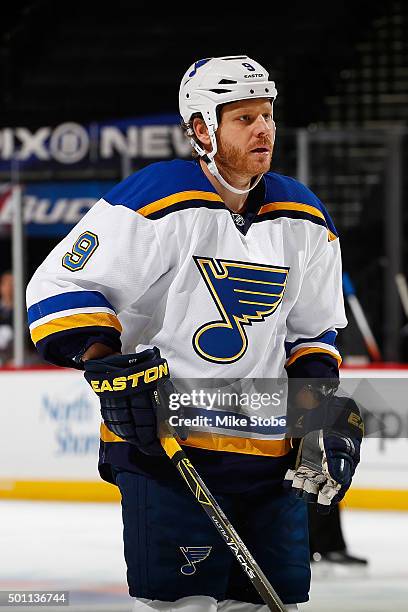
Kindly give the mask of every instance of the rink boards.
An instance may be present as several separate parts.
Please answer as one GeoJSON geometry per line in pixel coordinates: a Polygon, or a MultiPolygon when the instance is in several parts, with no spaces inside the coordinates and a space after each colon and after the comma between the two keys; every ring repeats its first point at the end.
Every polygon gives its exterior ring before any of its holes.
{"type": "MultiPolygon", "coordinates": [[[[82,372],[62,369],[0,370],[1,397],[0,418],[2,425],[2,441],[0,447],[0,498],[77,500],[82,501],[113,501],[119,499],[117,488],[100,480],[97,468],[100,420],[98,400],[83,379],[82,372]]],[[[379,404],[378,413],[387,427],[386,432],[376,426],[363,443],[362,460],[344,504],[351,508],[408,510],[408,418],[405,406],[396,406],[401,400],[390,398],[392,389],[408,389],[408,368],[364,369],[342,369],[342,383],[353,392],[355,388],[363,389],[364,403],[379,404]]]]}

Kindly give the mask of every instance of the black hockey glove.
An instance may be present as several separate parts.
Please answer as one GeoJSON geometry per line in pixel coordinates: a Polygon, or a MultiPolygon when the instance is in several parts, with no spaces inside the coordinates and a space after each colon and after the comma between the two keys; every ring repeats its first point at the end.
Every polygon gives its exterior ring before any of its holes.
{"type": "Polygon", "coordinates": [[[284,486],[291,489],[296,496],[302,498],[307,502],[317,503],[317,511],[323,514],[330,512],[331,507],[342,499],[349,488],[356,468],[360,460],[360,449],[363,433],[363,426],[359,409],[354,400],[344,397],[330,396],[315,409],[306,410],[298,420],[297,426],[305,433],[301,439],[296,462],[294,468],[287,471],[284,482],[284,486]]]}
{"type": "MultiPolygon", "coordinates": [[[[135,445],[139,450],[148,455],[161,455],[165,454],[158,437],[158,423],[163,423],[168,417],[168,396],[176,390],[170,380],[167,361],[161,357],[159,349],[155,347],[135,354],[114,355],[99,359],[89,360],[84,363],[85,371],[84,376],[100,400],[102,417],[107,428],[116,435],[128,442],[135,445]]],[[[186,432],[177,430],[177,434],[183,439],[186,439],[186,432]]]]}

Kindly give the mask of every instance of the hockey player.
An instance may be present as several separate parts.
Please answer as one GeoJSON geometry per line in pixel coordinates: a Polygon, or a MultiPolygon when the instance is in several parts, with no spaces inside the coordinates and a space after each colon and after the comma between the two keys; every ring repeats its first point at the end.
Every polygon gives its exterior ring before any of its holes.
{"type": "MultiPolygon", "coordinates": [[[[81,368],[101,402],[102,417],[99,470],[102,478],[119,486],[122,497],[125,554],[130,595],[137,598],[135,610],[178,610],[186,612],[251,611],[267,609],[164,453],[157,436],[153,395],[172,379],[204,379],[337,378],[340,357],[335,345],[336,329],[346,326],[342,294],[339,240],[334,226],[322,203],[308,188],[291,178],[270,172],[275,133],[272,108],[277,89],[264,68],[246,55],[198,60],[186,72],[180,85],[180,113],[194,152],[192,161],[180,160],[152,164],[123,180],[93,207],[36,271],[27,290],[31,336],[43,358],[57,365],[81,368]]],[[[317,425],[317,439],[304,430],[301,447],[283,435],[257,428],[208,426],[191,432],[180,442],[289,610],[308,600],[310,576],[306,498],[327,509],[345,494],[359,459],[358,415],[346,406],[341,413],[354,427],[333,427],[333,419],[325,419],[326,427],[317,425]]],[[[310,395],[316,406],[327,405],[326,386],[307,386],[299,391],[310,395]]]]}

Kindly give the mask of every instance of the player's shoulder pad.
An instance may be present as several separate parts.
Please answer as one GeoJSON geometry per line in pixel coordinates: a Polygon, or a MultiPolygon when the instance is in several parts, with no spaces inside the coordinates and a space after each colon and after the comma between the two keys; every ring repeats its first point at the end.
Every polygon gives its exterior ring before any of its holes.
{"type": "Polygon", "coordinates": [[[329,238],[332,240],[338,237],[338,233],[334,224],[326,208],[317,196],[305,185],[299,181],[291,177],[274,172],[269,172],[265,174],[265,204],[261,209],[260,214],[267,215],[271,218],[275,218],[278,216],[286,216],[292,218],[304,219],[326,227],[329,232],[329,238]]]}
{"type": "Polygon", "coordinates": [[[133,174],[118,184],[104,196],[104,200],[114,206],[120,205],[135,211],[148,219],[158,219],[176,211],[203,206],[214,208],[223,208],[222,200],[196,162],[187,160],[176,159],[171,161],[153,163],[133,174]]]}

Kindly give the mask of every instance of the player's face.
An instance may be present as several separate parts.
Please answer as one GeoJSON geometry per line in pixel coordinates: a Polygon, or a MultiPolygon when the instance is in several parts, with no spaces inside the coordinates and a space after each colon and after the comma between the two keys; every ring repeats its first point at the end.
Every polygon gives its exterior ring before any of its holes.
{"type": "Polygon", "coordinates": [[[217,130],[218,150],[216,157],[217,164],[220,170],[229,174],[233,173],[249,179],[258,174],[267,172],[270,167],[273,149],[275,133],[275,125],[273,119],[271,101],[263,99],[254,99],[235,102],[227,105],[221,109],[221,121],[217,130]]]}

